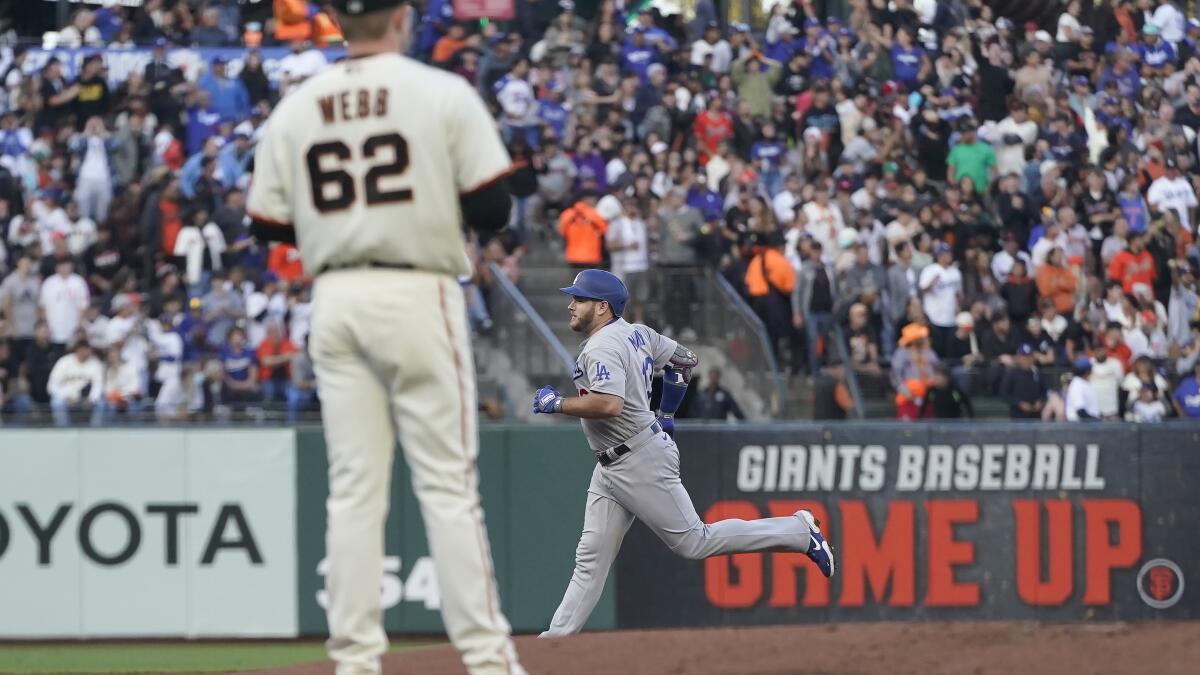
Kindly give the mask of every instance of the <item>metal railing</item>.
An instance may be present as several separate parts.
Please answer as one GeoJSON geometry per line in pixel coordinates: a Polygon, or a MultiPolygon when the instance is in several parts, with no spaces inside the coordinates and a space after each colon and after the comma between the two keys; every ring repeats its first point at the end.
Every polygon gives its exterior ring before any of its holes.
{"type": "Polygon", "coordinates": [[[553,331],[499,266],[492,262],[489,267],[496,282],[488,298],[489,308],[495,328],[495,344],[509,357],[514,373],[562,378],[556,383],[569,389],[576,364],[574,359],[553,331]]]}
{"type": "Polygon", "coordinates": [[[780,369],[761,320],[726,280],[711,269],[698,267],[660,267],[655,270],[656,281],[660,292],[656,294],[662,306],[649,313],[659,318],[664,325],[676,329],[673,338],[680,338],[684,325],[695,331],[697,344],[705,345],[721,351],[744,377],[749,388],[756,392],[764,403],[763,413],[770,418],[779,418],[785,409],[788,391],[785,377],[780,369]]]}

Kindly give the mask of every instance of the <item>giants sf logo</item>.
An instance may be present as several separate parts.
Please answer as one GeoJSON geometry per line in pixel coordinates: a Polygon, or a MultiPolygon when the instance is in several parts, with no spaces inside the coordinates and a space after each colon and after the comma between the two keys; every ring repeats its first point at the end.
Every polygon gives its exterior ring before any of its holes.
{"type": "Polygon", "coordinates": [[[1148,561],[1140,569],[1137,580],[1138,593],[1146,604],[1156,609],[1166,609],[1174,605],[1181,599],[1184,589],[1184,579],[1181,569],[1172,561],[1160,558],[1148,561]]]}

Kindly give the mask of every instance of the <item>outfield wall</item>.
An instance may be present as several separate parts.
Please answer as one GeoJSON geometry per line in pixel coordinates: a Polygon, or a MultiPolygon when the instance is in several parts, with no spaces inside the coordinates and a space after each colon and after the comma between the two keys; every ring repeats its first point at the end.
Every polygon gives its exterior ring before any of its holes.
{"type": "MultiPolygon", "coordinates": [[[[1193,535],[1200,520],[1200,425],[940,425],[859,423],[694,427],[679,430],[684,482],[705,519],[789,514],[801,507],[814,509],[838,551],[839,571],[832,583],[817,577],[801,553],[740,554],[696,562],[677,559],[640,523],[630,530],[610,584],[588,627],[593,629],[867,620],[1041,619],[1070,621],[1198,618],[1200,601],[1186,582],[1200,580],[1200,546],[1193,535]]],[[[287,636],[325,634],[322,596],[327,462],[319,428],[264,430],[0,430],[0,638],[287,636]]],[[[505,610],[516,631],[533,633],[546,627],[569,578],[593,462],[577,426],[484,426],[479,464],[488,527],[505,610]]],[[[388,631],[408,634],[441,633],[437,581],[404,462],[396,462],[381,591],[388,631]]]]}

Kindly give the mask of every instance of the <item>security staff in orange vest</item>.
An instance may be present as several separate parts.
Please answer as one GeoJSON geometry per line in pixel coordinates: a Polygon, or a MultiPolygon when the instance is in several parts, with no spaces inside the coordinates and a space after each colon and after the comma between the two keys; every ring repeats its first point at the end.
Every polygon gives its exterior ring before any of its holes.
{"type": "Polygon", "coordinates": [[[783,253],[784,240],[776,234],[756,233],[751,235],[750,246],[752,256],[745,275],[745,284],[753,307],[765,326],[777,359],[782,362],[781,342],[785,340],[789,343],[791,372],[799,372],[804,356],[801,334],[792,324],[791,295],[795,285],[796,277],[795,271],[783,253]]]}
{"type": "Polygon", "coordinates": [[[596,209],[597,195],[591,191],[586,191],[578,201],[560,215],[559,230],[565,241],[565,259],[572,267],[581,269],[601,266],[603,261],[603,243],[609,225],[596,209]]]}

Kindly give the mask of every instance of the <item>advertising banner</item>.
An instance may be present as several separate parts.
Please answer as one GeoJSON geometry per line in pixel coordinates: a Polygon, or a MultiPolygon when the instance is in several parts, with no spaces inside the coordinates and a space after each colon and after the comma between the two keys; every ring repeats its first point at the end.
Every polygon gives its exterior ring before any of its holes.
{"type": "Polygon", "coordinates": [[[453,0],[455,19],[464,20],[485,18],[503,20],[513,19],[514,14],[514,0],[453,0]]]}
{"type": "MultiPolygon", "coordinates": [[[[31,48],[23,68],[27,74],[37,73],[54,56],[60,61],[64,75],[68,80],[77,77],[84,59],[93,54],[101,54],[108,72],[108,81],[113,85],[124,82],[132,72],[142,73],[154,56],[151,48],[114,49],[80,48],[76,49],[60,48],[53,49],[31,48]]],[[[245,47],[215,48],[184,48],[170,48],[167,56],[168,64],[181,70],[186,78],[193,81],[205,73],[214,59],[221,58],[227,62],[227,72],[230,77],[236,77],[240,72],[248,51],[245,47]]],[[[284,59],[292,53],[288,47],[268,47],[257,50],[263,59],[263,69],[271,82],[278,82],[284,59]]],[[[341,47],[321,50],[330,63],[342,58],[345,52],[341,47]]]]}
{"type": "Polygon", "coordinates": [[[801,552],[763,552],[722,556],[696,562],[676,558],[650,531],[636,524],[627,536],[618,563],[618,624],[623,628],[872,620],[1034,619],[1056,621],[1089,620],[1183,619],[1200,617],[1200,598],[1184,581],[1200,579],[1200,545],[1190,533],[1200,516],[1194,488],[1200,480],[1200,426],[1026,425],[977,423],[968,425],[852,424],[679,430],[682,477],[703,520],[791,515],[798,509],[812,509],[836,551],[838,568],[833,580],[825,580],[801,552]]]}
{"type": "MultiPolygon", "coordinates": [[[[490,426],[481,428],[478,461],[481,496],[503,609],[515,632],[544,631],[565,590],[573,569],[574,554],[582,525],[586,491],[595,461],[577,425],[532,426],[490,426]]],[[[406,634],[443,634],[438,577],[427,544],[419,507],[411,487],[411,476],[398,447],[391,480],[391,500],[385,535],[385,559],[380,574],[380,597],[387,631],[406,634]]],[[[325,502],[328,495],[328,466],[324,439],[320,429],[297,430],[298,605],[300,634],[319,636],[328,632],[324,609],[325,541],[325,502]]],[[[613,628],[615,620],[615,596],[610,583],[588,624],[588,629],[613,628]]]]}
{"type": "Polygon", "coordinates": [[[268,431],[131,429],[0,431],[0,634],[0,638],[65,637],[235,636],[292,637],[296,632],[295,454],[293,431],[268,431]]]}

